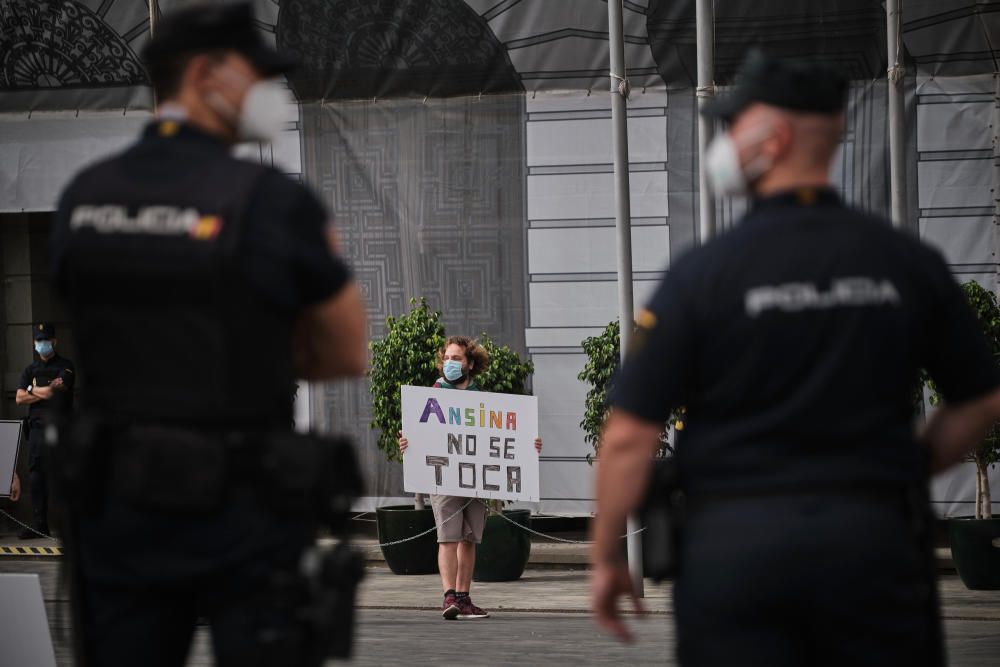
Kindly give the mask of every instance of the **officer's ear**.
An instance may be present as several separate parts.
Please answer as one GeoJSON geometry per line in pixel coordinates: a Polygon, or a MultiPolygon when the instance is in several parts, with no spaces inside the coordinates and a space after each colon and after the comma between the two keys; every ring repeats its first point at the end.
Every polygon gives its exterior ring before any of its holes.
{"type": "Polygon", "coordinates": [[[793,141],[793,130],[788,119],[780,116],[777,116],[771,119],[772,126],[770,136],[763,142],[762,149],[770,154],[773,160],[777,160],[783,157],[790,151],[793,141]]]}

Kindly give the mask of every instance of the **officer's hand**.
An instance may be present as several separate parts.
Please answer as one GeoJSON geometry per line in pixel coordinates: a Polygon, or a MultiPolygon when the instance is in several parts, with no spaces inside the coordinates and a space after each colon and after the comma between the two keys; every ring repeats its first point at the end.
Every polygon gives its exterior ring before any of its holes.
{"type": "Polygon", "coordinates": [[[613,563],[603,562],[595,563],[591,573],[592,607],[596,623],[622,641],[630,642],[634,639],[632,634],[622,620],[618,608],[618,598],[623,595],[630,597],[636,613],[644,613],[643,608],[635,593],[627,564],[623,561],[613,563]]]}
{"type": "Polygon", "coordinates": [[[542,450],[542,442],[541,438],[536,438],[534,442],[535,447],[536,451],[540,454],[542,450]]]}
{"type": "Polygon", "coordinates": [[[55,379],[51,382],[49,386],[54,389],[58,389],[64,387],[64,382],[61,377],[55,379]]]}
{"type": "Polygon", "coordinates": [[[20,497],[20,482],[19,477],[16,472],[14,474],[10,490],[10,500],[13,502],[17,502],[20,497]]]}
{"type": "Polygon", "coordinates": [[[400,430],[398,434],[399,438],[398,443],[401,454],[405,453],[408,446],[408,439],[404,438],[400,430]]]}

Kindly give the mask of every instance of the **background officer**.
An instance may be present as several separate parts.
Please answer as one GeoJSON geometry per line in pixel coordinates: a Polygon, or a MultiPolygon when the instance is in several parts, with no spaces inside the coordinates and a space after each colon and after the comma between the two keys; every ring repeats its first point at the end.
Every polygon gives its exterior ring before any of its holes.
{"type": "Polygon", "coordinates": [[[33,529],[24,528],[19,534],[19,539],[33,539],[48,535],[48,505],[49,483],[46,458],[44,454],[44,431],[47,424],[51,423],[55,412],[72,408],[75,375],[73,362],[57,354],[57,341],[54,326],[50,323],[33,324],[34,351],[37,357],[22,373],[17,388],[15,400],[17,405],[28,405],[29,480],[33,517],[33,529]]]}
{"type": "Polygon", "coordinates": [[[779,61],[754,51],[743,63],[733,92],[709,109],[729,123],[729,130],[713,144],[706,165],[718,190],[728,194],[748,188],[754,202],[739,226],[678,260],[638,320],[640,331],[612,391],[598,469],[592,601],[598,622],[619,636],[629,636],[615,609],[617,597],[633,593],[619,543],[625,517],[640,501],[660,429],[674,406],[687,405],[685,437],[675,453],[686,500],[674,594],[680,661],[688,665],[938,665],[943,663],[924,496],[929,474],[958,462],[1000,415],[1000,377],[968,305],[939,254],[880,219],[846,206],[829,185],[829,169],[842,129],[846,80],[823,66],[779,61]],[[914,393],[920,368],[927,369],[947,398],[918,437],[914,428],[914,393]]]}
{"type": "MultiPolygon", "coordinates": [[[[94,508],[74,520],[85,653],[99,665],[183,665],[197,618],[205,617],[211,625],[214,651],[219,665],[300,664],[291,652],[267,656],[258,642],[284,634],[297,618],[279,610],[270,590],[276,573],[296,570],[303,548],[313,540],[314,521],[303,513],[279,514],[279,506],[297,497],[313,498],[310,488],[285,491],[299,482],[280,467],[268,478],[260,454],[275,432],[287,441],[293,410],[290,388],[296,376],[315,379],[362,375],[366,367],[366,323],[362,298],[337,250],[334,233],[322,204],[304,187],[273,169],[234,159],[231,148],[239,140],[270,140],[282,127],[291,99],[278,77],[293,61],[263,44],[248,4],[193,7],[165,16],[143,55],[159,102],[159,116],[129,150],[80,173],[64,192],[56,217],[52,249],[56,284],[68,303],[78,338],[80,371],[88,386],[78,421],[65,440],[108,462],[87,487],[94,508]]],[[[267,450],[280,461],[299,456],[301,447],[267,450]]]]}

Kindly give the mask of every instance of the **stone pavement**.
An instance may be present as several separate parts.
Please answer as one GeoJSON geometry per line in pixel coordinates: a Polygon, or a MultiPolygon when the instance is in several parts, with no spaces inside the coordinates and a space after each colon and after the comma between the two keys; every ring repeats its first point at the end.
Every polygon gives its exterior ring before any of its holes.
{"type": "MultiPolygon", "coordinates": [[[[444,621],[438,616],[439,588],[437,576],[395,576],[383,567],[370,567],[361,589],[359,621],[354,664],[415,666],[454,662],[494,665],[632,664],[636,665],[673,664],[673,639],[670,586],[647,585],[645,604],[649,613],[643,618],[630,615],[639,642],[627,647],[604,636],[593,624],[588,613],[586,572],[581,569],[529,569],[520,581],[503,583],[476,583],[473,592],[478,604],[493,611],[493,618],[480,621],[444,621]],[[442,656],[442,645],[475,652],[457,658],[442,656]]],[[[1000,649],[1000,592],[969,592],[953,574],[940,578],[951,665],[958,667],[983,667],[996,665],[1000,649]]],[[[56,562],[46,559],[0,559],[0,572],[34,572],[40,575],[60,665],[72,665],[64,630],[68,622],[65,592],[57,589],[56,562]]],[[[208,630],[199,628],[188,665],[211,666],[208,630]]]]}

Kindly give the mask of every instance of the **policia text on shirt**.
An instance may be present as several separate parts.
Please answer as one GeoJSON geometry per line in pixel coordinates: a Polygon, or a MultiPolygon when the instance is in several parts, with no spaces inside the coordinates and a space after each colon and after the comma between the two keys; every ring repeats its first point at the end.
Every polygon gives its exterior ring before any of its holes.
{"type": "Polygon", "coordinates": [[[133,147],[80,173],[63,193],[52,234],[53,277],[69,308],[78,342],[79,368],[87,387],[79,417],[64,423],[52,453],[71,512],[65,533],[73,563],[78,665],[183,665],[198,616],[209,620],[218,665],[320,665],[327,656],[349,653],[355,588],[362,571],[359,558],[345,546],[326,552],[314,551],[315,529],[322,523],[337,531],[360,485],[352,448],[345,442],[291,433],[294,378],[319,379],[362,375],[366,364],[366,323],[359,289],[337,253],[335,235],[322,206],[306,188],[271,169],[232,158],[230,147],[239,140],[268,140],[279,130],[287,92],[275,78],[293,62],[260,41],[249,4],[196,5],[164,16],[143,55],[159,101],[158,116],[133,147]]]}

